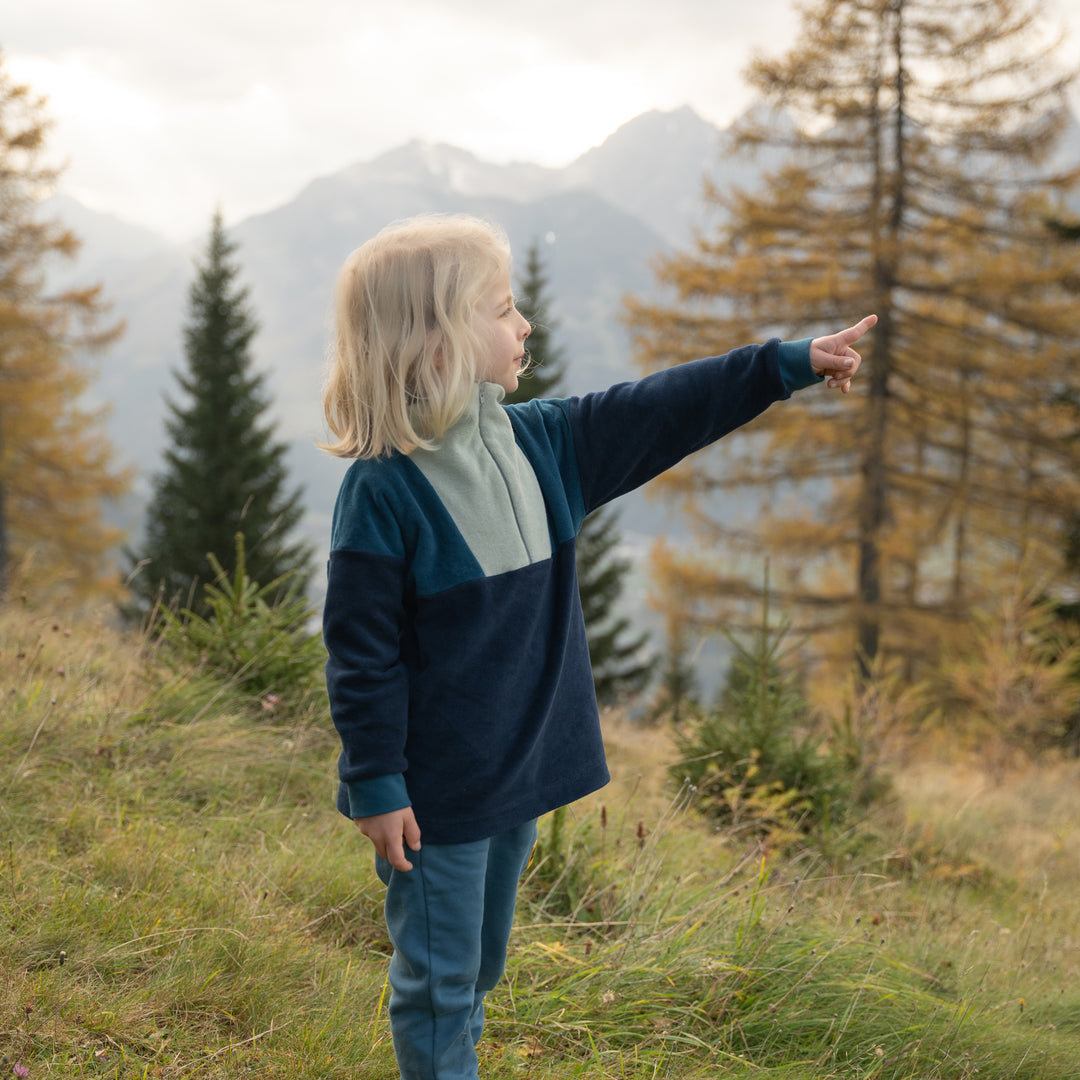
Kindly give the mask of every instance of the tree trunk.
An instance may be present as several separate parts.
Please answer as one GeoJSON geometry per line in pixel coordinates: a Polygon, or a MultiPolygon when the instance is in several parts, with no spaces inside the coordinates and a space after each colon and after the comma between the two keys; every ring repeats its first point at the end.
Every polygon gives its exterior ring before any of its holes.
{"type": "Polygon", "coordinates": [[[893,297],[899,280],[897,262],[905,220],[906,171],[905,152],[905,113],[904,0],[895,0],[889,11],[892,34],[883,20],[881,43],[884,51],[891,51],[894,68],[891,100],[892,132],[891,148],[886,146],[881,82],[875,86],[874,119],[874,290],[880,318],[874,332],[874,348],[868,390],[867,436],[862,464],[862,495],[860,505],[856,611],[856,657],[861,677],[869,677],[880,647],[882,583],[881,548],[888,512],[887,428],[890,415],[889,382],[895,351],[895,330],[893,318],[893,297]],[[884,220],[885,199],[890,199],[888,218],[884,220]]]}

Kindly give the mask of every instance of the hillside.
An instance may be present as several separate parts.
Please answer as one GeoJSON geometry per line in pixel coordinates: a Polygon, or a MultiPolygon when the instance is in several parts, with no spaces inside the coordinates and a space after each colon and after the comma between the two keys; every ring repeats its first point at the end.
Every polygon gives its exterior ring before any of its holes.
{"type": "MultiPolygon", "coordinates": [[[[609,715],[604,728],[614,779],[610,787],[572,809],[558,839],[548,818],[522,890],[506,982],[491,995],[484,1077],[703,1080],[719,1077],[905,1080],[1074,1080],[1080,1069],[1080,801],[1076,762],[984,770],[938,743],[934,760],[920,757],[916,742],[891,739],[879,762],[892,778],[895,795],[817,846],[771,847],[752,830],[714,829],[681,807],[663,780],[673,750],[665,729],[639,729],[609,715]]],[[[223,1080],[384,1080],[394,1074],[386,1017],[387,943],[380,916],[381,891],[362,837],[332,808],[336,741],[319,700],[303,703],[291,686],[253,699],[191,667],[163,665],[163,653],[110,630],[104,617],[8,608],[0,617],[0,662],[6,701],[0,724],[3,797],[0,801],[0,1056],[10,1076],[223,1080]]]]}

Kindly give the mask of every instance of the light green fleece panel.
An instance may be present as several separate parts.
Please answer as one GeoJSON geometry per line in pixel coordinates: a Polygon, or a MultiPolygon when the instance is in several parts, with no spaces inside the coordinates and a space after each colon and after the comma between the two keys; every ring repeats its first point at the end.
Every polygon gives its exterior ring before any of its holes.
{"type": "Polygon", "coordinates": [[[414,450],[409,456],[435,490],[487,577],[506,572],[549,558],[552,552],[546,508],[534,471],[516,442],[510,421],[500,404],[505,391],[496,384],[481,382],[466,414],[444,437],[435,451],[414,450]]]}

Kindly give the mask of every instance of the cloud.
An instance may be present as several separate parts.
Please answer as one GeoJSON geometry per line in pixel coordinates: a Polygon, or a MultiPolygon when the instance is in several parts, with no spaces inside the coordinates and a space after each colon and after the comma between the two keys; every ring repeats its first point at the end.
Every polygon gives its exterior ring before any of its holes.
{"type": "Polygon", "coordinates": [[[5,54],[12,74],[50,97],[56,155],[69,161],[64,187],[83,202],[182,238],[200,233],[217,203],[231,221],[282,202],[308,181],[416,138],[451,142],[496,161],[525,160],[562,165],[644,110],[691,105],[716,124],[727,124],[751,99],[740,74],[755,50],[776,55],[792,45],[798,22],[790,0],[719,3],[714,0],[656,0],[550,0],[524,15],[499,0],[231,0],[33,0],[5,14],[5,54]]]}
{"type": "Polygon", "coordinates": [[[715,92],[722,102],[732,95],[709,84],[736,77],[741,41],[707,48],[700,39],[718,23],[714,3],[673,0],[659,26],[654,5],[636,0],[614,7],[554,0],[538,18],[523,20],[492,0],[460,0],[452,4],[407,0],[394,4],[313,0],[309,4],[158,0],[152,7],[136,0],[97,0],[92,4],[41,0],[21,7],[8,31],[11,72],[47,94],[57,123],[55,145],[70,164],[64,187],[91,206],[133,217],[178,237],[198,232],[219,201],[230,220],[279,203],[310,179],[415,138],[456,143],[488,158],[563,164],[604,138],[621,123],[651,107],[674,107],[715,92]],[[686,74],[699,67],[698,88],[686,74]]]}

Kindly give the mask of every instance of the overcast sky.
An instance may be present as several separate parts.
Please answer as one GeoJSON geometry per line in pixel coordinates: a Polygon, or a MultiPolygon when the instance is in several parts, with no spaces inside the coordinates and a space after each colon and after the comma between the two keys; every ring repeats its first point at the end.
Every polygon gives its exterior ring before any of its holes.
{"type": "MultiPolygon", "coordinates": [[[[0,43],[10,75],[48,97],[53,155],[68,164],[61,188],[89,206],[181,240],[202,234],[218,204],[229,223],[284,202],[308,181],[416,138],[453,143],[489,160],[564,165],[644,110],[689,105],[721,127],[749,102],[741,72],[755,51],[778,56],[792,44],[798,23],[791,0],[550,0],[524,5],[498,0],[4,0],[0,43]]],[[[1077,0],[1047,0],[1052,11],[1072,11],[1077,0]]],[[[1072,39],[1066,57],[1080,55],[1072,39]]]]}

